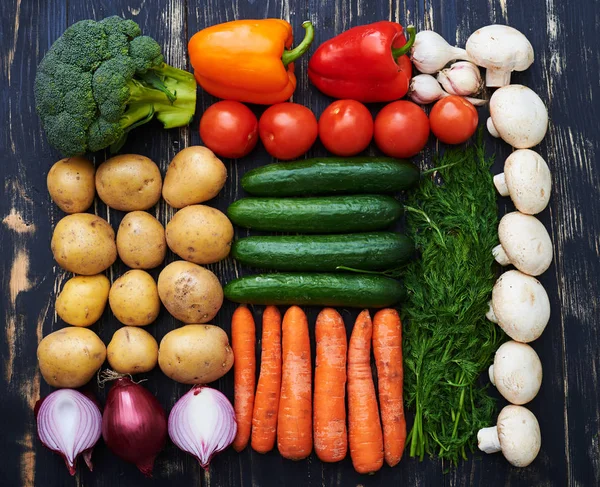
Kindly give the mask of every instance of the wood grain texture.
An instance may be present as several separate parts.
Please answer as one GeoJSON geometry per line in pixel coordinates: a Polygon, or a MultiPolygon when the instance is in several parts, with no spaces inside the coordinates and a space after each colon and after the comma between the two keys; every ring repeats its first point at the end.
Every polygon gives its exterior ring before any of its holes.
{"type": "MultiPolygon", "coordinates": [[[[156,485],[259,486],[450,485],[454,486],[525,485],[577,486],[600,485],[600,384],[600,308],[598,289],[600,282],[600,176],[595,158],[599,153],[600,56],[596,45],[600,34],[600,3],[590,0],[563,3],[556,0],[472,0],[465,2],[454,0],[235,0],[231,2],[178,0],[5,0],[0,11],[0,99],[2,103],[0,145],[4,189],[0,204],[0,244],[2,289],[1,314],[6,322],[0,338],[2,400],[0,404],[2,423],[0,472],[3,486],[57,485],[114,486],[156,485]],[[528,71],[513,75],[513,82],[526,84],[538,92],[548,106],[551,119],[550,131],[537,150],[547,159],[555,184],[549,208],[539,216],[552,235],[556,257],[549,271],[540,278],[551,298],[552,319],[544,335],[533,344],[542,361],[545,376],[539,396],[529,405],[541,424],[543,441],[540,456],[528,469],[511,468],[500,455],[487,456],[477,453],[454,469],[436,460],[417,461],[407,457],[395,468],[385,467],[374,476],[360,476],[353,471],[349,457],[338,464],[321,464],[313,454],[307,461],[293,462],[282,459],[276,451],[262,456],[248,449],[238,455],[231,449],[216,457],[209,472],[204,472],[194,459],[170,444],[157,460],[154,479],[144,480],[135,467],[116,459],[100,441],[94,453],[94,473],[80,465],[75,480],[71,480],[61,459],[42,447],[37,438],[32,410],[36,400],[52,390],[40,379],[35,356],[40,337],[65,325],[54,315],[53,300],[69,275],[54,264],[49,246],[52,228],[63,215],[51,202],[44,185],[47,172],[59,155],[47,145],[35,113],[32,88],[37,62],[68,25],[85,18],[99,18],[117,14],[134,20],[162,45],[168,63],[189,69],[185,46],[191,34],[208,25],[240,18],[280,17],[290,21],[297,36],[302,36],[301,22],[310,18],[316,26],[315,45],[354,25],[384,19],[436,30],[450,42],[463,45],[472,30],[492,22],[509,23],[526,34],[536,51],[536,61],[528,71]]],[[[185,146],[200,144],[197,115],[190,128],[165,131],[155,122],[133,132],[122,152],[140,153],[153,159],[164,173],[173,154],[185,146]]],[[[209,203],[223,211],[232,200],[243,196],[238,180],[249,169],[272,161],[260,145],[250,156],[238,161],[225,160],[230,175],[223,192],[209,203]]],[[[332,101],[310,86],[306,76],[307,56],[296,65],[299,82],[293,101],[311,107],[317,115],[332,101]]],[[[145,384],[168,410],[187,389],[153,370],[145,384]]],[[[249,272],[229,259],[211,267],[223,282],[249,272]]],[[[179,324],[163,310],[156,323],[147,328],[158,340],[179,324]]],[[[107,343],[119,325],[108,309],[94,329],[107,343]]],[[[498,156],[494,169],[498,173],[511,148],[487,136],[488,151],[498,156]]],[[[117,227],[123,215],[96,201],[93,210],[117,227]]],[[[229,332],[233,304],[227,303],[214,321],[229,332]]],[[[437,147],[433,140],[415,162],[427,168],[437,147]]],[[[231,373],[214,384],[231,399],[234,391],[231,373]]],[[[165,224],[174,213],[162,202],[151,212],[165,224]]],[[[216,100],[199,90],[198,115],[216,100]]],[[[127,269],[119,262],[108,273],[112,281],[127,269]]],[[[513,210],[509,199],[499,199],[499,214],[513,210]]],[[[349,329],[357,313],[343,310],[343,316],[349,329]]],[[[254,309],[259,338],[262,306],[254,309]]],[[[308,155],[326,155],[318,142],[308,155]]],[[[308,309],[309,324],[314,325],[317,309],[308,309]]],[[[249,235],[248,230],[236,229],[236,237],[249,235]]],[[[102,162],[108,154],[96,154],[95,163],[102,162]]],[[[480,110],[481,122],[488,116],[486,108],[480,110]]],[[[103,401],[107,391],[95,388],[103,401]]],[[[264,109],[251,107],[258,115],[264,109]]],[[[372,105],[373,114],[381,107],[372,105]]]]}

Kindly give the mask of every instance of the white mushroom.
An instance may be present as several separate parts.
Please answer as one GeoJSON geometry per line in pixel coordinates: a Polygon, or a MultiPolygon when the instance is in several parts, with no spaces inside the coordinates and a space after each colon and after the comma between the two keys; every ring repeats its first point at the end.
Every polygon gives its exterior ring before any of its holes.
{"type": "Polygon", "coordinates": [[[503,266],[511,264],[524,273],[533,276],[538,276],[547,270],[552,261],[553,254],[552,243],[545,227],[536,217],[518,212],[512,212],[505,215],[499,223],[498,233],[500,244],[494,248],[492,252],[497,262],[503,266]]]}
{"type": "Polygon", "coordinates": [[[498,417],[496,426],[480,429],[477,435],[479,449],[489,454],[501,451],[508,462],[517,467],[525,467],[532,463],[537,456],[541,446],[541,435],[538,421],[533,413],[523,406],[510,405],[503,408],[498,417]]]}
{"type": "Polygon", "coordinates": [[[493,24],[476,30],[468,39],[465,47],[468,55],[477,65],[486,68],[486,87],[500,87],[509,85],[512,71],[524,71],[534,62],[534,52],[531,44],[521,32],[509,26],[493,24]]]}
{"type": "Polygon", "coordinates": [[[531,215],[537,214],[545,209],[550,197],[552,180],[549,169],[544,159],[534,151],[527,149],[521,149],[513,152],[506,160],[504,166],[504,172],[494,177],[494,183],[499,193],[503,196],[510,196],[515,206],[520,212],[531,215]]]}
{"type": "Polygon", "coordinates": [[[490,100],[490,116],[487,120],[487,127],[490,134],[495,137],[501,137],[505,142],[518,149],[530,148],[538,144],[545,136],[548,124],[548,112],[543,102],[535,92],[523,85],[509,85],[495,91],[490,100]]]}
{"type": "Polygon", "coordinates": [[[528,403],[536,396],[540,388],[542,380],[542,368],[540,360],[534,349],[527,344],[514,341],[508,341],[500,346],[496,352],[493,365],[489,366],[489,374],[490,380],[504,398],[512,404],[521,405],[528,403]]]}
{"type": "Polygon", "coordinates": [[[492,291],[492,299],[490,303],[490,308],[486,316],[491,321],[498,324],[510,338],[519,342],[527,343],[535,340],[542,334],[550,318],[550,304],[548,296],[543,286],[537,279],[515,270],[504,272],[496,282],[492,291]]]}

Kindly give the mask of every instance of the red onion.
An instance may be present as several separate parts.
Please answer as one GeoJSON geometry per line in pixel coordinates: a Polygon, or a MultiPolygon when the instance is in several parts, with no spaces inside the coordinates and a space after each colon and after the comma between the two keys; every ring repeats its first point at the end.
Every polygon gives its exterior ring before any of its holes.
{"type": "MultiPolygon", "coordinates": [[[[144,475],[148,477],[152,475],[153,465],[156,457],[165,445],[167,434],[167,424],[165,411],[155,397],[145,388],[128,378],[112,373],[108,380],[118,377],[108,394],[102,421],[102,435],[105,442],[112,451],[123,460],[135,464],[144,475]]],[[[103,374],[105,382],[107,376],[103,374]]]]}
{"type": "Polygon", "coordinates": [[[102,416],[99,408],[94,402],[83,394],[73,389],[59,389],[36,403],[35,410],[37,421],[38,435],[41,441],[47,448],[60,454],[63,458],[72,476],[76,470],[75,466],[78,456],[82,455],[90,470],[94,469],[91,460],[92,449],[100,437],[101,433],[102,416]]]}
{"type": "Polygon", "coordinates": [[[190,391],[180,398],[174,406],[169,416],[168,427],[169,436],[175,445],[194,456],[206,470],[213,456],[227,448],[234,440],[237,430],[236,420],[234,410],[228,399],[218,390],[196,384],[190,391]]]}

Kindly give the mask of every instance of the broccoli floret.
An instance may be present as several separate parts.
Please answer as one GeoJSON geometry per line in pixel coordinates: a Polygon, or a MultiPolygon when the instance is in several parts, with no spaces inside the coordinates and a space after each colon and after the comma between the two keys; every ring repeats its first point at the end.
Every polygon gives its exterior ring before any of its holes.
{"type": "Polygon", "coordinates": [[[155,40],[147,36],[141,36],[133,39],[130,44],[130,58],[135,62],[136,74],[144,73],[150,69],[160,66],[164,60],[160,46],[155,40]]]}
{"type": "Polygon", "coordinates": [[[68,28],[52,46],[39,65],[34,87],[37,110],[50,143],[67,156],[108,148],[117,149],[123,144],[129,131],[155,117],[167,128],[177,127],[189,124],[195,112],[196,100],[196,83],[192,74],[165,64],[160,46],[150,37],[141,35],[141,30],[135,22],[115,16],[97,22],[90,20],[80,21],[68,28]]]}

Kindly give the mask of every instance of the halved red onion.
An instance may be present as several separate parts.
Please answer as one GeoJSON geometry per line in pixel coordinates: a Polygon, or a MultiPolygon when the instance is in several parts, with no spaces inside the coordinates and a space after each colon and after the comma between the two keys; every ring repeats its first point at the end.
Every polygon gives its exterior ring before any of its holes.
{"type": "Polygon", "coordinates": [[[195,385],[192,389],[179,399],[171,411],[168,422],[168,429],[169,435],[174,444],[182,450],[191,454],[196,457],[202,467],[207,469],[212,457],[232,444],[237,431],[237,425],[234,410],[228,399],[220,391],[201,385],[195,385]]]}
{"type": "Polygon", "coordinates": [[[75,466],[78,456],[82,454],[87,465],[91,471],[93,467],[91,460],[92,449],[99,439],[101,434],[102,417],[98,406],[90,399],[83,394],[73,389],[61,389],[55,391],[40,401],[36,405],[38,435],[42,443],[51,450],[58,453],[63,457],[71,475],[74,475],[76,470],[75,466]]]}

